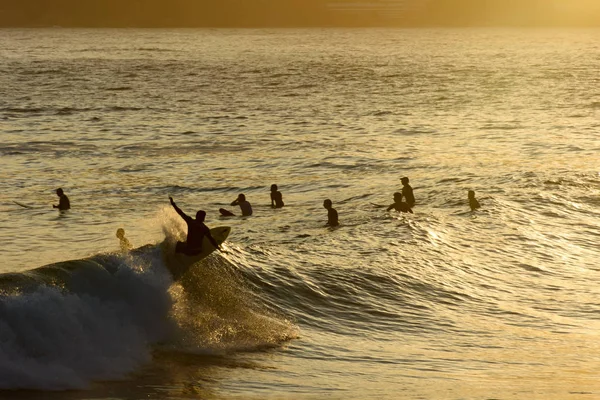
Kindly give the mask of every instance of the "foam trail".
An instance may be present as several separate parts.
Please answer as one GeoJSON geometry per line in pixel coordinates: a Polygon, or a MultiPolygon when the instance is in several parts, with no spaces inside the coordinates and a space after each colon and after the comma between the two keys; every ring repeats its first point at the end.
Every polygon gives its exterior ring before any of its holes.
{"type": "Polygon", "coordinates": [[[168,211],[162,217],[166,244],[146,245],[125,255],[101,254],[86,259],[65,261],[21,273],[0,275],[0,389],[68,390],[87,388],[92,381],[124,379],[127,374],[152,361],[152,349],[158,346],[179,352],[207,353],[244,351],[276,346],[298,335],[296,326],[263,307],[260,295],[249,290],[238,267],[219,254],[213,254],[197,265],[175,286],[164,263],[162,251],[171,251],[173,242],[182,236],[181,222],[168,211]]]}
{"type": "Polygon", "coordinates": [[[125,258],[121,259],[120,269],[113,275],[88,267],[73,270],[66,287],[42,285],[33,290],[0,297],[0,388],[7,389],[25,388],[30,389],[60,390],[85,388],[91,381],[117,379],[134,370],[151,359],[150,345],[167,338],[174,327],[169,317],[171,301],[167,291],[168,281],[164,274],[158,273],[151,268],[131,268],[128,263],[133,260],[125,258]]]}

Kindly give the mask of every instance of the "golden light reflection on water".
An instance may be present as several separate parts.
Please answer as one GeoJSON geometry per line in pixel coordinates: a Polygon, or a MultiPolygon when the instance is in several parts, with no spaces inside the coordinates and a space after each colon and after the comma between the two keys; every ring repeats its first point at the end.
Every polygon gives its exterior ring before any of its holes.
{"type": "MultiPolygon", "coordinates": [[[[166,235],[182,237],[182,223],[167,206],[172,194],[185,210],[207,209],[209,226],[232,225],[229,262],[255,286],[257,298],[283,314],[297,317],[301,332],[288,346],[246,355],[265,368],[198,369],[214,377],[220,393],[259,397],[262,392],[285,398],[288,388],[308,397],[370,398],[427,397],[565,398],[567,393],[600,392],[594,374],[600,352],[598,345],[597,225],[598,189],[597,124],[595,35],[583,32],[467,30],[214,31],[76,32],[35,30],[19,34],[7,70],[28,78],[24,82],[0,76],[14,102],[24,101],[23,111],[10,111],[4,141],[0,237],[4,243],[2,273],[116,250],[115,229],[123,226],[135,246],[161,241],[166,235]],[[418,198],[414,216],[386,213],[372,204],[388,204],[402,176],[410,176],[418,198]],[[220,219],[216,211],[242,192],[247,193],[256,213],[249,219],[220,219]],[[69,116],[42,84],[50,74],[76,101],[69,116]],[[51,211],[54,188],[65,185],[74,209],[63,217],[51,211]],[[331,197],[340,214],[341,229],[326,230],[322,199],[331,197]],[[279,183],[287,206],[282,210],[269,209],[268,185],[279,183]],[[35,56],[62,67],[48,70],[16,51],[31,40],[35,56]],[[111,81],[132,88],[107,97],[105,87],[84,86],[88,76],[95,82],[111,81]],[[466,192],[475,188],[483,207],[473,214],[468,210],[466,192]],[[40,207],[34,210],[17,208],[13,199],[40,207]],[[36,45],[59,46],[49,56],[36,45]],[[147,54],[137,49],[150,43],[158,49],[147,54]],[[115,98],[133,107],[114,109],[115,98]],[[74,77],[84,85],[68,86],[74,77]],[[135,45],[129,54],[123,43],[135,45]]],[[[209,304],[234,304],[230,315],[239,321],[217,327],[216,332],[242,338],[244,323],[256,320],[244,306],[248,303],[236,287],[221,288],[218,274],[201,276],[196,286],[218,294],[209,304]]],[[[188,312],[183,301],[174,308],[193,330],[213,332],[203,324],[218,324],[218,318],[199,307],[188,312]]],[[[173,372],[173,381],[162,382],[172,393],[188,378],[173,372]]],[[[248,329],[251,339],[263,339],[259,322],[248,329]]]]}

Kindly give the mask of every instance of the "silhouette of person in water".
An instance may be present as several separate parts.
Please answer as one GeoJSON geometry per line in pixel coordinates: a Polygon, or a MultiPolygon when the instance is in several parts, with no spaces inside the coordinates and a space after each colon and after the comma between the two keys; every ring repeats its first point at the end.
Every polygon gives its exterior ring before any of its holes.
{"type": "Polygon", "coordinates": [[[406,204],[411,208],[414,207],[415,203],[415,199],[412,188],[409,184],[409,179],[408,177],[405,177],[401,178],[401,180],[402,185],[403,183],[402,194],[405,199],[406,204]]]}
{"type": "Polygon", "coordinates": [[[171,197],[169,197],[170,203],[178,214],[183,218],[187,225],[188,230],[186,242],[177,241],[175,252],[178,253],[182,253],[191,256],[199,254],[202,250],[202,244],[205,236],[208,238],[215,248],[221,250],[221,248],[212,236],[208,227],[204,223],[206,212],[200,209],[196,214],[196,218],[195,220],[184,213],[175,203],[171,197]]]}
{"type": "Polygon", "coordinates": [[[57,205],[53,205],[53,208],[57,208],[61,211],[69,210],[70,208],[70,202],[68,198],[64,193],[63,189],[59,187],[56,191],[56,193],[59,198],[59,204],[57,205]]]}
{"type": "Polygon", "coordinates": [[[387,211],[394,209],[397,211],[402,212],[406,212],[413,213],[412,209],[410,208],[406,202],[402,202],[402,193],[398,192],[395,192],[393,196],[394,200],[394,203],[390,205],[387,209],[387,211]]]}
{"type": "Polygon", "coordinates": [[[324,209],[325,207],[328,211],[328,221],[326,224],[326,226],[334,227],[339,225],[338,214],[336,210],[332,207],[332,202],[330,199],[326,199],[323,203],[324,209]]]}
{"type": "Polygon", "coordinates": [[[248,216],[252,215],[252,208],[250,204],[246,199],[245,195],[243,194],[239,194],[236,200],[235,200],[230,204],[233,206],[237,205],[241,208],[242,216],[248,216]]]}
{"type": "Polygon", "coordinates": [[[129,240],[125,237],[125,232],[123,228],[119,228],[116,232],[116,236],[120,241],[120,247],[122,252],[126,252],[132,249],[133,247],[129,240]]]}
{"type": "Polygon", "coordinates": [[[282,208],[284,205],[281,192],[279,190],[278,192],[278,187],[276,184],[272,184],[270,189],[271,191],[270,195],[271,199],[271,207],[274,208],[282,208]]]}
{"type": "Polygon", "coordinates": [[[473,190],[469,190],[468,193],[469,207],[470,205],[471,211],[473,211],[481,207],[480,203],[479,203],[475,197],[475,193],[473,190]]]}

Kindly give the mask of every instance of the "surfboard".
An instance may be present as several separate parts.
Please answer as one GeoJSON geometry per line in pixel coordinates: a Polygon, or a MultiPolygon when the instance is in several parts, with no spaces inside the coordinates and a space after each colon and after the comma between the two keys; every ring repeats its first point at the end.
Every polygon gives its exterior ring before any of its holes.
{"type": "MultiPolygon", "coordinates": [[[[181,278],[192,266],[208,256],[216,249],[206,236],[203,240],[202,250],[198,255],[190,256],[180,253],[175,253],[174,248],[167,246],[163,241],[163,255],[165,263],[172,275],[175,281],[181,278]]],[[[231,230],[231,227],[223,226],[210,229],[211,235],[220,246],[227,238],[231,230]]]]}
{"type": "Polygon", "coordinates": [[[13,200],[13,204],[14,202],[15,204],[20,206],[24,208],[31,209],[35,208],[34,207],[18,202],[13,200]]]}

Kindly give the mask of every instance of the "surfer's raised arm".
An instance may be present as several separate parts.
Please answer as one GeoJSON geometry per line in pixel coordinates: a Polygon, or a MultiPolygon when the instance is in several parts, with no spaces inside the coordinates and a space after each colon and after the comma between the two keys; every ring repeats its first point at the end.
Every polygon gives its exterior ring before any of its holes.
{"type": "Polygon", "coordinates": [[[173,207],[178,214],[187,222],[189,219],[191,222],[192,218],[187,215],[178,207],[177,206],[173,200],[173,198],[171,197],[169,197],[170,202],[173,207]]]}

